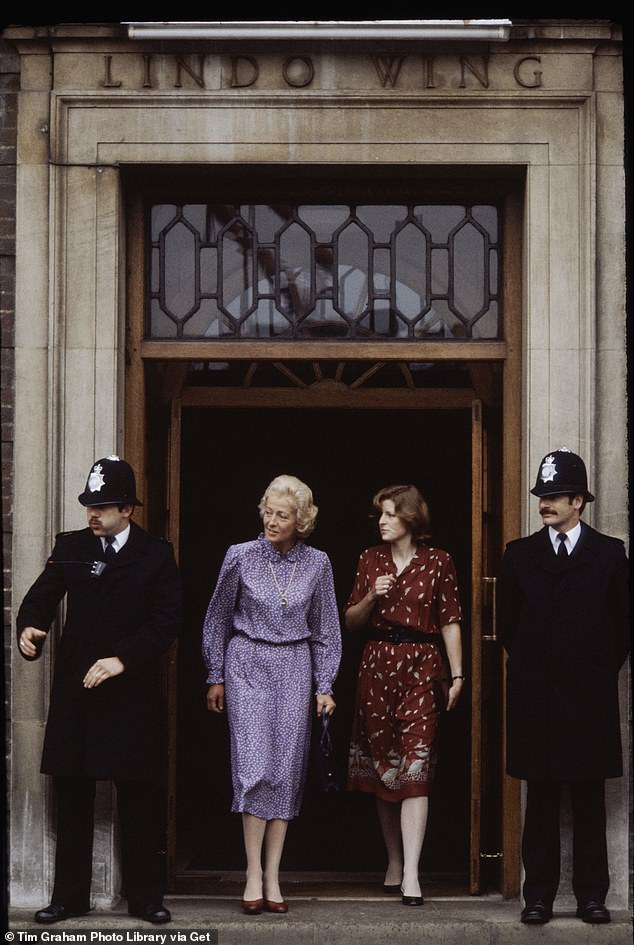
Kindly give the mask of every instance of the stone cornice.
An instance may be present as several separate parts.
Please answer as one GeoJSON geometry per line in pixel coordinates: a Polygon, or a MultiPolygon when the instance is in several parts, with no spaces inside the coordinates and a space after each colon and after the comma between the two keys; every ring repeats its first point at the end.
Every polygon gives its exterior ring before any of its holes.
{"type": "MultiPolygon", "coordinates": [[[[391,35],[388,29],[384,36],[370,34],[366,36],[361,28],[357,39],[343,35],[339,38],[323,39],[318,34],[305,39],[285,39],[279,35],[245,39],[239,37],[223,36],[213,39],[182,39],[130,40],[128,34],[128,26],[124,23],[62,23],[47,25],[9,25],[2,32],[3,39],[21,46],[56,46],[93,43],[124,44],[133,43],[138,47],[145,43],[154,48],[158,46],[203,47],[207,50],[216,46],[224,47],[237,43],[243,50],[245,41],[253,45],[289,43],[295,47],[307,44],[314,48],[322,43],[327,47],[346,45],[356,48],[360,45],[413,45],[422,46],[437,45],[440,41],[444,47],[451,44],[484,46],[487,42],[474,39],[433,40],[433,38],[421,39],[415,35],[409,40],[401,36],[391,35]]],[[[508,42],[544,42],[560,44],[574,42],[586,43],[605,42],[617,42],[622,40],[622,24],[606,19],[513,19],[508,42]]],[[[369,23],[374,21],[359,21],[369,23]]]]}

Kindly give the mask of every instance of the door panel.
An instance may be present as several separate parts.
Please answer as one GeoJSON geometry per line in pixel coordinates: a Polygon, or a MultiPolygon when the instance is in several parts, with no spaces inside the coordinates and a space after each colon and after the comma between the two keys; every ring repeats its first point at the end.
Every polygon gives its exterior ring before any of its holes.
{"type": "Polygon", "coordinates": [[[495,458],[497,439],[493,432],[495,425],[495,410],[476,399],[472,407],[472,484],[471,635],[472,647],[471,670],[471,801],[470,836],[470,893],[477,894],[500,885],[499,864],[503,857],[500,821],[502,778],[502,707],[501,649],[495,633],[495,576],[498,558],[499,533],[498,484],[492,481],[498,464],[495,458]]]}
{"type": "Polygon", "coordinates": [[[470,824],[470,893],[481,893],[480,849],[481,843],[482,762],[481,669],[482,603],[481,588],[483,532],[482,496],[483,492],[483,460],[482,403],[478,400],[473,402],[471,416],[471,511],[472,523],[471,586],[471,664],[470,668],[471,690],[471,758],[470,801],[471,805],[470,824]]]}

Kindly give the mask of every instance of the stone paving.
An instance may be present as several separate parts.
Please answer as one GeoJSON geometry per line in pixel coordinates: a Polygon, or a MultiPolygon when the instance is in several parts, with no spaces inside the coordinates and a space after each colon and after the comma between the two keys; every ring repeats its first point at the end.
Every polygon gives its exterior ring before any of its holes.
{"type": "Polygon", "coordinates": [[[252,918],[242,913],[239,899],[170,896],[164,901],[173,914],[172,922],[161,927],[128,917],[124,903],[109,911],[95,911],[86,916],[45,927],[33,922],[33,910],[16,909],[9,912],[9,928],[15,935],[14,942],[39,944],[44,938],[28,939],[25,930],[49,931],[48,942],[124,943],[172,945],[337,945],[506,945],[529,943],[568,945],[632,945],[632,920],[626,912],[613,912],[610,925],[590,926],[575,918],[573,909],[562,906],[547,925],[530,928],[519,923],[519,901],[503,901],[498,895],[458,899],[427,899],[421,908],[405,908],[398,899],[374,898],[359,900],[288,897],[289,911],[286,915],[263,914],[252,918]]]}

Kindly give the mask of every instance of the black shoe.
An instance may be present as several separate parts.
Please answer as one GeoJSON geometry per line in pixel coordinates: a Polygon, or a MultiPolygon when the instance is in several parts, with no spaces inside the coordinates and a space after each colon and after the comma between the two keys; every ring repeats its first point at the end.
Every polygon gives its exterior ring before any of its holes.
{"type": "Polygon", "coordinates": [[[576,913],[577,917],[581,918],[583,922],[594,924],[606,924],[611,921],[609,912],[603,903],[596,900],[589,900],[583,903],[579,903],[576,913]]]}
{"type": "Polygon", "coordinates": [[[387,884],[383,884],[382,888],[384,893],[389,894],[401,894],[402,890],[400,884],[393,884],[395,885],[387,884]]]}
{"type": "Polygon", "coordinates": [[[172,917],[170,911],[161,904],[156,905],[150,905],[139,908],[128,906],[128,913],[132,916],[157,924],[162,924],[170,922],[172,917]]]}
{"type": "Polygon", "coordinates": [[[51,904],[35,913],[34,917],[34,921],[43,924],[50,924],[70,918],[87,914],[90,909],[82,910],[70,910],[61,905],[51,903],[51,904]]]}
{"type": "Polygon", "coordinates": [[[548,906],[540,900],[531,903],[527,903],[521,914],[521,922],[527,924],[546,924],[552,917],[552,907],[548,906]]]}
{"type": "Polygon", "coordinates": [[[423,896],[412,896],[402,895],[402,904],[406,906],[422,906],[424,902],[423,896]]]}

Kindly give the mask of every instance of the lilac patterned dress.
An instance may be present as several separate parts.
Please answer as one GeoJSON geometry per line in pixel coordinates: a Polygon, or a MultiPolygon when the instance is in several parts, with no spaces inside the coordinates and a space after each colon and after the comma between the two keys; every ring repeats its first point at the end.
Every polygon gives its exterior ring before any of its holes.
{"type": "Polygon", "coordinates": [[[304,790],[316,693],[331,694],[341,658],[341,634],[331,564],[326,554],[300,541],[283,555],[261,534],[257,540],[229,547],[203,625],[203,655],[208,671],[207,684],[224,683],[230,735],[233,793],[232,811],[247,812],[264,819],[290,820],[299,814],[304,790]]]}

